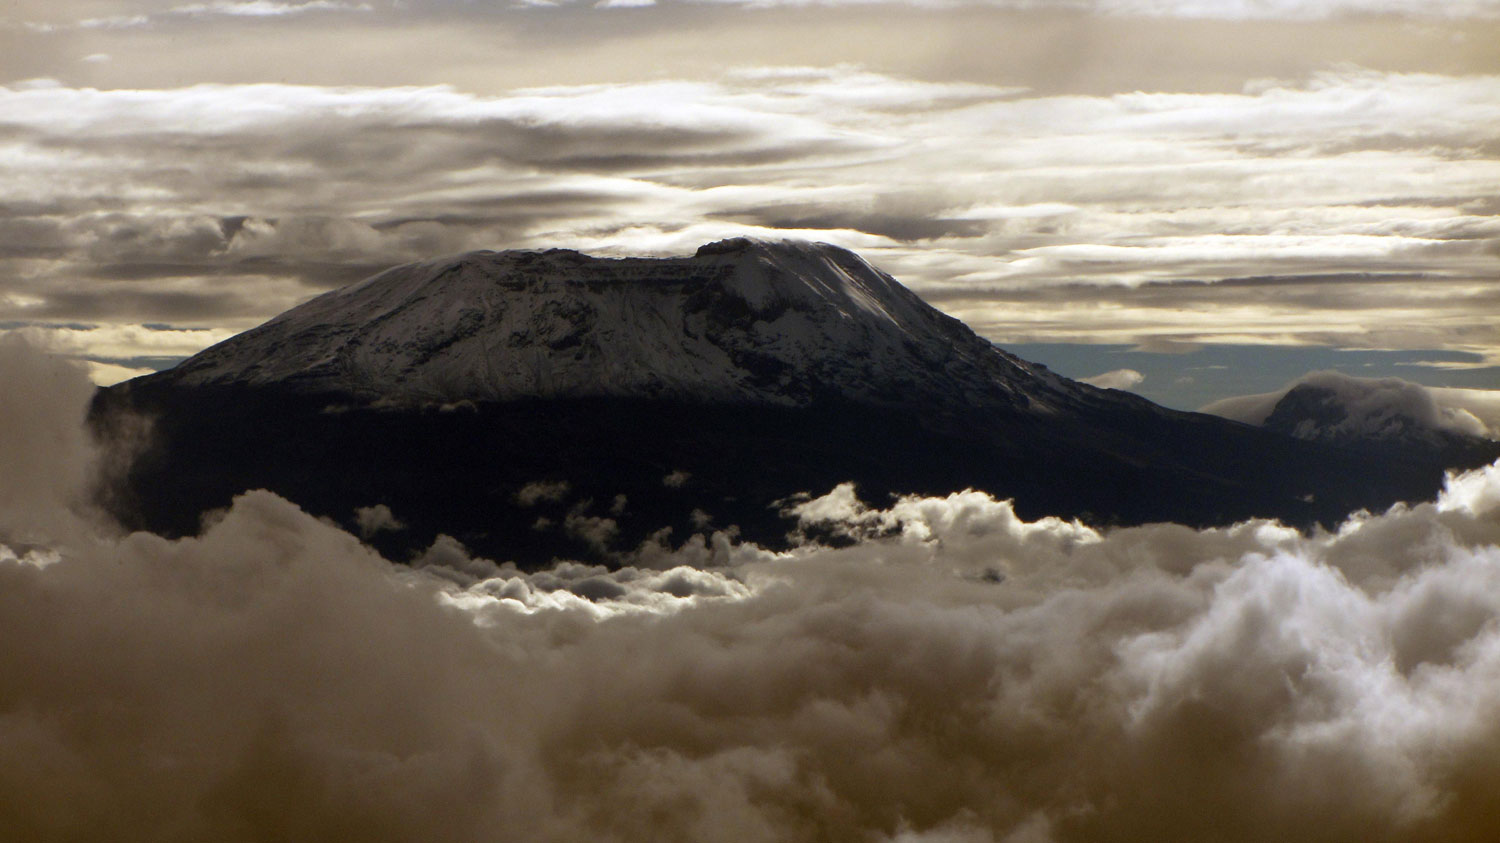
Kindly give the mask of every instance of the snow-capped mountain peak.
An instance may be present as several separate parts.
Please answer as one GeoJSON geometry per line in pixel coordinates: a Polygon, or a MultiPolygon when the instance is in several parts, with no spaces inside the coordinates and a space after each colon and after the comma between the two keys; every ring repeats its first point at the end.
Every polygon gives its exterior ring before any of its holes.
{"type": "Polygon", "coordinates": [[[803,404],[822,394],[886,404],[916,400],[928,395],[977,403],[1027,404],[1060,387],[1059,378],[1007,355],[848,250],[825,244],[737,238],[704,245],[691,258],[595,258],[571,250],[472,252],[401,266],[311,300],[188,360],[168,375],[183,385],[279,385],[309,391],[409,402],[603,396],[675,397],[689,400],[803,404]]]}
{"type": "Polygon", "coordinates": [[[90,416],[102,438],[138,442],[141,416],[156,420],[150,442],[106,495],[111,511],[127,526],[186,536],[245,488],[267,488],[324,517],[345,521],[374,504],[386,505],[408,526],[390,539],[401,552],[418,552],[444,534],[494,558],[540,564],[559,557],[608,561],[612,552],[597,536],[585,541],[566,527],[597,501],[619,500],[622,511],[587,516],[618,527],[615,549],[641,548],[670,528],[700,532],[706,513],[768,547],[787,538],[779,501],[853,481],[864,501],[913,492],[938,495],[973,487],[1012,500],[1025,518],[1056,515],[1118,525],[1159,521],[1225,525],[1257,515],[1305,525],[1435,494],[1446,468],[1492,462],[1497,445],[1432,450],[1348,448],[1159,407],[1130,394],[1075,383],[1008,355],[847,250],[820,244],[733,239],[707,245],[690,257],[601,259],[566,250],[474,252],[399,267],[312,300],[166,371],[99,391],[90,416]],[[573,491],[544,515],[526,500],[525,489],[541,480],[573,491]],[[444,405],[468,400],[462,412],[443,412],[444,405]],[[663,477],[692,478],[688,489],[663,477]]]}

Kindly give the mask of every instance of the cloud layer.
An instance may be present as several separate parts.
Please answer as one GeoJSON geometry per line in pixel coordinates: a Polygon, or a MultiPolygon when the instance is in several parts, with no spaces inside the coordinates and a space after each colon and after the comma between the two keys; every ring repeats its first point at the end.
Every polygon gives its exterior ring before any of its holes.
{"type": "Polygon", "coordinates": [[[1239,93],[1040,94],[1001,85],[917,80],[843,66],[741,68],[704,80],[552,86],[484,97],[441,86],[383,88],[208,84],[167,90],[100,90],[34,82],[0,88],[0,173],[11,188],[0,208],[0,322],[65,330],[97,361],[135,368],[151,347],[107,344],[146,323],[217,332],[179,335],[185,348],[248,326],[314,293],[397,262],[470,248],[567,246],[609,253],[683,253],[712,238],[739,233],[805,236],[859,249],[941,306],[1001,341],[1306,343],[1381,348],[1450,348],[1494,357],[1500,341],[1492,319],[1500,226],[1492,198],[1500,187],[1495,130],[1500,77],[1328,70],[1300,80],[1251,82],[1239,93]]]}
{"type": "MultiPolygon", "coordinates": [[[[1226,19],[1314,20],[1352,16],[1392,15],[1416,18],[1458,19],[1500,16],[1500,4],[1493,0],[1450,0],[1441,4],[1410,0],[1051,0],[815,0],[812,5],[909,5],[921,8],[946,8],[972,6],[1029,11],[1053,9],[1066,12],[1124,16],[1226,19]]],[[[393,3],[342,2],[338,0],[225,0],[189,4],[165,0],[94,4],[99,11],[84,17],[69,18],[39,7],[31,13],[39,18],[62,19],[56,22],[27,22],[31,28],[44,33],[68,28],[91,29],[118,29],[158,26],[217,17],[262,19],[295,17],[309,14],[352,13],[416,16],[460,12],[483,14],[446,0],[393,3]]],[[[634,9],[656,5],[657,0],[565,0],[559,3],[530,0],[489,12],[491,15],[529,6],[550,7],[573,5],[601,10],[634,9]]],[[[763,7],[779,5],[810,5],[809,0],[695,0],[701,3],[763,7]]]]}
{"type": "MultiPolygon", "coordinates": [[[[1489,805],[1500,770],[1500,465],[1453,479],[1440,501],[1354,518],[1337,532],[1305,536],[1263,521],[1203,532],[1165,524],[1103,533],[1054,519],[1025,523],[1006,504],[972,492],[867,509],[846,486],[801,507],[803,518],[831,522],[856,542],[839,550],[810,545],[778,557],[719,535],[642,551],[636,565],[613,572],[571,564],[527,575],[441,542],[412,569],[389,564],[350,536],[266,492],[248,492],[197,538],[111,537],[65,519],[51,522],[16,502],[71,500],[38,469],[0,473],[0,637],[0,819],[25,839],[253,840],[339,836],[373,840],[1267,840],[1490,840],[1500,833],[1489,805]]],[[[46,394],[74,395],[15,423],[22,432],[75,426],[87,384],[79,370],[50,372],[46,394]]],[[[52,365],[29,349],[3,347],[0,364],[12,391],[52,365]]],[[[68,466],[87,454],[76,435],[46,456],[68,466]]]]}

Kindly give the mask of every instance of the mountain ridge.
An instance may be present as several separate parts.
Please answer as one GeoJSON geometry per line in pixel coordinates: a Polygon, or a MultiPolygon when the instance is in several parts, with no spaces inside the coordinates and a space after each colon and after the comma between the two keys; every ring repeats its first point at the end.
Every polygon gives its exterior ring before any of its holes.
{"type": "Polygon", "coordinates": [[[943,494],[973,487],[1013,501],[1022,517],[1064,516],[1104,525],[1168,521],[1206,527],[1262,516],[1305,527],[1437,493],[1446,466],[1426,455],[1379,455],[1301,440],[1212,416],[1168,410],[1132,394],[1076,383],[1006,353],[847,250],[823,245],[737,240],[714,242],[687,258],[594,258],[571,251],[469,253],[396,268],[316,298],[165,371],[99,391],[90,416],[103,439],[128,435],[142,416],[155,420],[153,436],[104,495],[124,524],[170,535],[192,534],[203,516],[247,488],[267,488],[352,529],[358,510],[384,504],[408,529],[371,540],[396,557],[418,552],[444,533],[489,556],[534,566],[561,557],[607,562],[670,527],[679,538],[727,526],[768,547],[785,546],[789,528],[777,502],[852,480],[865,500],[878,504],[899,494],[943,494]],[[539,480],[570,491],[565,499],[538,504],[523,493],[539,480]],[[609,524],[585,539],[568,525],[609,524]]]}
{"type": "Polygon", "coordinates": [[[330,391],[410,403],[555,397],[630,396],[805,404],[816,392],[831,388],[848,398],[900,403],[908,392],[964,391],[976,402],[1022,403],[1064,385],[1062,379],[994,348],[960,322],[929,307],[911,292],[852,253],[831,245],[735,239],[709,244],[687,258],[593,258],[570,250],[471,252],[396,268],[313,299],[253,329],[208,349],[161,377],[192,386],[234,383],[283,384],[302,391],[330,391]]]}

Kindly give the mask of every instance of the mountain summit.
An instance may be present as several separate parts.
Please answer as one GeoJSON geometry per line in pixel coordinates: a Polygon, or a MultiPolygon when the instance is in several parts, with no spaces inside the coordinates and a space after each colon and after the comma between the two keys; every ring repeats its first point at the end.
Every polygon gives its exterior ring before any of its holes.
{"type": "Polygon", "coordinates": [[[736,239],[705,245],[692,257],[603,259],[565,250],[476,252],[398,267],[312,300],[165,371],[99,391],[91,418],[101,438],[127,436],[151,419],[152,435],[104,497],[123,523],[169,535],[193,533],[201,517],[248,488],[269,488],[314,513],[364,531],[387,553],[419,552],[444,533],[491,557],[538,565],[558,556],[612,562],[641,545],[730,527],[770,547],[786,541],[785,500],[850,481],[873,504],[903,493],[941,494],[973,487],[1013,500],[1023,518],[1057,515],[1116,525],[1166,520],[1201,526],[1264,515],[1303,526],[1436,493],[1445,466],[1423,455],[1376,456],[1203,415],[1166,410],[1134,395],[1073,382],[1002,351],[849,251],[828,245],[736,239]]]}
{"type": "Polygon", "coordinates": [[[831,245],[738,238],[705,245],[693,257],[598,259],[571,250],[474,252],[396,268],[321,296],[189,359],[167,377],[184,386],[246,385],[283,387],[406,403],[602,397],[637,397],[804,406],[822,396],[889,404],[921,400],[1027,404],[1061,383],[1055,376],[1000,351],[849,251],[831,245]]]}

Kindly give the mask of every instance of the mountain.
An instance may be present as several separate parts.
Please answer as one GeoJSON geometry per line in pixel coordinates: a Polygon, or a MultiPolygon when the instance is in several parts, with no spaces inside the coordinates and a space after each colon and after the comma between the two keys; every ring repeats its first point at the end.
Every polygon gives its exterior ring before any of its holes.
{"type": "Polygon", "coordinates": [[[1479,438],[1483,427],[1471,414],[1438,405],[1425,387],[1396,379],[1363,379],[1326,372],[1311,375],[1290,388],[1280,397],[1260,425],[1302,439],[1348,443],[1353,442],[1398,443],[1441,447],[1444,443],[1461,438],[1479,438]]]}
{"type": "Polygon", "coordinates": [[[167,377],[180,386],[272,386],[405,404],[610,396],[804,406],[823,396],[888,403],[965,396],[980,403],[1026,401],[1019,387],[1061,383],[1045,371],[1005,355],[852,253],[831,247],[737,239],[704,246],[691,259],[601,259],[562,249],[540,252],[477,252],[397,268],[315,299],[185,362],[167,377]]]}
{"type": "Polygon", "coordinates": [[[1302,525],[1337,520],[1352,510],[1435,494],[1443,466],[1400,456],[1387,460],[1203,415],[1166,410],[1131,394],[1073,382],[1007,354],[849,251],[828,245],[734,239],[706,245],[691,257],[602,259],[567,250],[476,252],[399,267],[312,300],[165,371],[99,391],[91,417],[99,437],[124,441],[148,418],[152,434],[102,495],[125,524],[170,534],[191,533],[202,516],[246,488],[268,487],[319,515],[365,530],[385,552],[414,553],[443,532],[492,557],[536,565],[558,555],[608,561],[669,526],[672,541],[729,524],[768,546],[781,543],[789,526],[777,502],[853,480],[864,499],[882,504],[892,493],[938,494],[973,486],[1012,499],[1025,517],[1053,514],[1106,523],[1172,521],[1203,526],[1263,515],[1302,525]]]}
{"type": "Polygon", "coordinates": [[[1486,423],[1451,397],[1464,391],[1435,389],[1397,378],[1363,378],[1332,371],[1311,372],[1277,392],[1224,399],[1203,410],[1301,439],[1367,452],[1377,457],[1401,452],[1417,459],[1435,460],[1448,465],[1475,464],[1500,458],[1500,447],[1486,423]]]}

